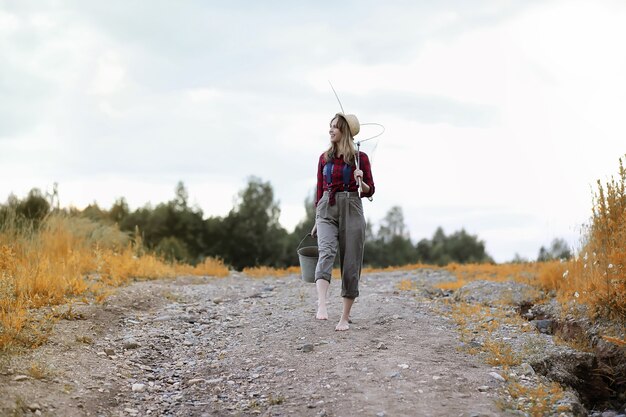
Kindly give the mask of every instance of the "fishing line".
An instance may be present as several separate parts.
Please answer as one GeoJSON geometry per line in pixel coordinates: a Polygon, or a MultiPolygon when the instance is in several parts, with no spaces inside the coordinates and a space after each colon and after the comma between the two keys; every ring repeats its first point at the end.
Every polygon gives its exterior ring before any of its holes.
{"type": "Polygon", "coordinates": [[[361,123],[360,125],[362,126],[371,125],[380,127],[382,130],[377,134],[368,138],[358,141],[358,142],[362,143],[378,137],[382,135],[385,131],[385,127],[382,124],[373,122],[368,122],[370,123],[361,123]]]}
{"type": "MultiPolygon", "coordinates": [[[[357,149],[356,167],[359,169],[360,161],[359,154],[360,156],[360,147],[362,143],[379,137],[385,132],[385,128],[382,124],[373,122],[366,123],[360,123],[360,126],[378,126],[382,130],[373,136],[367,138],[362,140],[357,141],[353,139],[357,149]]],[[[341,109],[342,114],[346,114],[340,99],[330,80],[327,80],[338,102],[341,109]]],[[[370,154],[370,161],[378,145],[378,141],[377,140],[370,154]]],[[[359,198],[361,193],[361,185],[359,180],[359,198]]],[[[372,201],[372,197],[368,197],[369,200],[372,201]]]]}
{"type": "MultiPolygon", "coordinates": [[[[373,122],[369,122],[367,123],[360,123],[360,126],[365,126],[369,125],[376,126],[380,127],[382,130],[377,134],[368,138],[357,141],[355,141],[356,143],[357,144],[365,142],[378,137],[382,135],[385,131],[385,127],[382,124],[373,122]]],[[[340,99],[330,80],[328,80],[328,82],[336,98],[341,109],[342,114],[346,114],[340,99]]]]}
{"type": "Polygon", "coordinates": [[[340,106],[342,113],[346,114],[343,108],[342,104],[330,80],[328,80],[328,84],[329,83],[334,94],[340,106]]]}

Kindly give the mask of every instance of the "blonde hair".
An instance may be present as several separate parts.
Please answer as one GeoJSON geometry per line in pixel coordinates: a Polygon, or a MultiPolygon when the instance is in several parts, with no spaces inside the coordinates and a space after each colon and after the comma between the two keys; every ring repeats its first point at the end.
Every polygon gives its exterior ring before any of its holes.
{"type": "Polygon", "coordinates": [[[337,127],[341,133],[341,138],[337,144],[331,143],[330,147],[325,153],[325,160],[328,161],[336,156],[343,156],[343,161],[350,165],[353,165],[355,160],[356,150],[353,141],[353,137],[346,119],[340,114],[336,114],[330,121],[331,125],[332,125],[333,120],[337,119],[337,127]]]}

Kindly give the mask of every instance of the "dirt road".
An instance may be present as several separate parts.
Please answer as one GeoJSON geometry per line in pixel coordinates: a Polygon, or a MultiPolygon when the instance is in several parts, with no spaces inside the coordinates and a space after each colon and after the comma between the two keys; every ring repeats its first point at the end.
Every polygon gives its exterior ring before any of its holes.
{"type": "Polygon", "coordinates": [[[48,344],[25,355],[13,356],[0,365],[0,410],[3,415],[90,416],[250,416],[484,416],[507,415],[495,405],[497,381],[488,374],[494,369],[458,349],[460,344],[452,322],[438,314],[428,299],[415,296],[415,292],[398,290],[399,281],[409,278],[421,285],[452,278],[444,272],[417,271],[369,274],[362,277],[359,300],[354,305],[351,329],[346,332],[333,331],[341,311],[340,282],[331,283],[328,321],[315,320],[316,295],[314,285],[301,282],[298,277],[253,279],[235,274],[224,279],[181,277],[175,280],[140,282],[121,289],[103,305],[74,305],[69,319],[58,322],[48,344]]]}

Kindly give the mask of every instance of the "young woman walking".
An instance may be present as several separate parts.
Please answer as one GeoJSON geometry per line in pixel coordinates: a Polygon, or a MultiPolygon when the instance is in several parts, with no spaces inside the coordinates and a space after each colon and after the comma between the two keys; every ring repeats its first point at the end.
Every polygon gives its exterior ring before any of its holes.
{"type": "Polygon", "coordinates": [[[316,222],[310,234],[318,239],[319,257],[315,272],[315,279],[318,297],[318,307],[316,318],[320,320],[327,320],[326,298],[331,278],[331,274],[336,253],[339,248],[342,285],[343,313],[336,327],[337,332],[348,330],[350,313],[355,298],[359,296],[358,284],[362,266],[365,232],[366,226],[361,198],[373,196],[375,190],[368,156],[363,152],[357,152],[354,143],[354,137],[359,133],[360,125],[356,115],[337,113],[330,122],[330,146],[319,158],[317,175],[316,214],[316,222]]]}

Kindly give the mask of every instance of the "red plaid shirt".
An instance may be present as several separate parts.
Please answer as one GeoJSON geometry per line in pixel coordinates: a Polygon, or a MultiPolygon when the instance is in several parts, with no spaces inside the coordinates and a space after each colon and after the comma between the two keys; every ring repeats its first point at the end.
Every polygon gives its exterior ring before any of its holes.
{"type": "MultiPolygon", "coordinates": [[[[354,178],[355,165],[350,165],[345,163],[342,158],[333,158],[327,162],[324,153],[319,157],[317,177],[317,191],[315,205],[316,207],[325,190],[330,192],[329,202],[330,206],[335,204],[335,193],[341,191],[351,191],[356,192],[359,186],[354,178]]],[[[370,186],[370,191],[367,193],[363,192],[360,197],[369,197],[373,195],[375,190],[373,178],[371,172],[371,165],[368,157],[364,152],[360,152],[360,168],[363,172],[363,182],[370,186]]]]}

